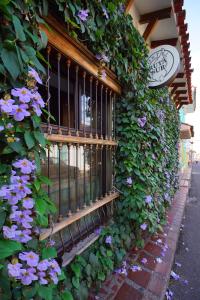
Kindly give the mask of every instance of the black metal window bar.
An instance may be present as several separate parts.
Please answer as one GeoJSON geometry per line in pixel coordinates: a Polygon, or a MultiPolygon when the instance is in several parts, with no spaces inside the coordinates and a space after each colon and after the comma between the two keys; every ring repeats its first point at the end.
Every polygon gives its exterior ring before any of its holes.
{"type": "MultiPolygon", "coordinates": [[[[95,78],[80,66],[71,58],[65,56],[58,52],[55,48],[48,46],[46,55],[48,63],[47,72],[47,82],[46,87],[41,89],[44,99],[48,99],[47,108],[50,114],[54,117],[55,121],[49,118],[43,122],[43,131],[49,136],[54,136],[53,142],[47,151],[47,158],[42,165],[43,174],[49,177],[52,181],[52,185],[46,189],[50,197],[55,203],[58,209],[58,214],[54,216],[49,216],[49,227],[77,215],[78,212],[86,211],[96,204],[110,196],[111,200],[114,193],[113,185],[114,177],[114,155],[116,146],[115,139],[115,105],[116,97],[112,90],[107,87],[99,78],[95,78]],[[75,141],[68,139],[60,140],[60,136],[65,137],[79,137],[75,141]]],[[[114,201],[112,200],[87,214],[83,214],[83,217],[72,223],[68,226],[62,228],[53,235],[58,251],[61,255],[75,246],[75,244],[93,232],[96,227],[108,221],[113,214],[114,201]]]]}

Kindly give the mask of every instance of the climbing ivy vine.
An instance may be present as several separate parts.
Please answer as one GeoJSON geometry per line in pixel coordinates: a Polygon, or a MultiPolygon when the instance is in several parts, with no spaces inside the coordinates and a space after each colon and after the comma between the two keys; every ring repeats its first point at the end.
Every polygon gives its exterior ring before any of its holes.
{"type": "Polygon", "coordinates": [[[0,258],[0,299],[39,299],[52,300],[87,299],[89,289],[95,281],[97,287],[122,261],[128,249],[135,244],[139,246],[143,244],[142,236],[144,232],[154,232],[161,229],[165,221],[165,209],[169,204],[177,188],[179,121],[176,109],[168,94],[167,89],[148,90],[148,82],[147,49],[141,36],[133,26],[131,16],[124,13],[124,1],[117,0],[111,1],[100,0],[81,1],[59,0],[53,1],[13,0],[1,0],[0,5],[0,99],[0,258]],[[106,76],[106,65],[115,72],[122,87],[123,92],[117,101],[116,128],[119,141],[116,158],[116,186],[121,194],[114,217],[106,227],[97,229],[98,239],[89,249],[79,256],[67,267],[61,269],[56,260],[56,251],[51,240],[40,242],[38,239],[40,228],[48,226],[47,214],[55,212],[55,207],[42,188],[42,184],[50,184],[49,180],[41,175],[40,160],[45,158],[46,149],[49,145],[41,131],[41,114],[47,115],[45,108],[45,99],[42,99],[38,91],[38,86],[45,83],[45,60],[39,51],[47,46],[47,36],[38,28],[41,23],[45,25],[43,17],[48,15],[48,5],[66,22],[66,32],[83,43],[92,51],[100,63],[100,76],[106,76]]]}

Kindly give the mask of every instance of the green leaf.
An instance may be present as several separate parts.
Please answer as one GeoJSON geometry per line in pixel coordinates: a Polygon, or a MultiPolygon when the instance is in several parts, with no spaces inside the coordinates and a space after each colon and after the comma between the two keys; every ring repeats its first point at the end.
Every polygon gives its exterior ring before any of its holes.
{"type": "Polygon", "coordinates": [[[41,169],[40,161],[40,157],[37,151],[34,151],[34,157],[36,165],[37,172],[40,173],[41,169]]]}
{"type": "Polygon", "coordinates": [[[104,281],[106,277],[104,273],[103,272],[99,272],[98,275],[98,277],[97,278],[102,281],[104,281]]]}
{"type": "Polygon", "coordinates": [[[0,259],[2,259],[8,257],[12,255],[17,251],[23,250],[22,249],[22,245],[19,243],[15,241],[7,240],[2,240],[1,238],[0,243],[0,259]]]}
{"type": "Polygon", "coordinates": [[[71,293],[71,292],[66,290],[66,291],[63,292],[61,296],[62,300],[73,300],[74,299],[71,293]]]}
{"type": "Polygon", "coordinates": [[[25,149],[21,143],[22,142],[12,142],[14,143],[10,143],[9,146],[10,148],[19,154],[23,156],[23,155],[27,154],[26,153],[25,149]]]}
{"type": "Polygon", "coordinates": [[[38,285],[33,286],[35,287],[24,287],[22,291],[23,295],[26,299],[31,299],[35,296],[38,289],[38,285]]]}
{"type": "Polygon", "coordinates": [[[44,134],[39,131],[34,131],[34,136],[37,141],[41,144],[41,146],[45,147],[46,145],[46,140],[44,136],[44,134]]]}
{"type": "Polygon", "coordinates": [[[3,226],[6,218],[6,212],[2,210],[0,210],[0,231],[3,226]]]}
{"type": "Polygon", "coordinates": [[[36,211],[41,215],[43,215],[45,212],[47,208],[47,203],[41,198],[37,198],[36,205],[36,211]]]}
{"type": "Polygon", "coordinates": [[[33,183],[34,186],[37,191],[39,191],[41,186],[41,185],[40,181],[36,179],[33,183]]]}
{"type": "Polygon", "coordinates": [[[30,150],[33,146],[34,148],[35,143],[34,139],[30,131],[27,131],[24,133],[24,138],[27,146],[30,150]]]}
{"type": "Polygon", "coordinates": [[[81,271],[80,266],[78,264],[72,263],[71,266],[71,268],[75,274],[76,277],[80,277],[81,271]]]}
{"type": "Polygon", "coordinates": [[[25,34],[24,33],[23,28],[20,21],[16,15],[13,15],[12,18],[13,23],[15,30],[17,39],[18,39],[23,42],[26,40],[25,34]]]}
{"type": "Polygon", "coordinates": [[[17,55],[15,51],[8,51],[7,49],[3,48],[1,52],[1,58],[3,62],[4,66],[10,74],[15,81],[16,79],[20,73],[20,67],[17,55]]]}
{"type": "Polygon", "coordinates": [[[77,277],[72,277],[72,285],[77,289],[78,289],[80,285],[79,278],[77,277]]]}
{"type": "Polygon", "coordinates": [[[48,177],[41,175],[38,177],[41,182],[47,185],[51,185],[52,183],[52,182],[48,177]]]}
{"type": "Polygon", "coordinates": [[[44,286],[39,286],[38,291],[39,296],[43,299],[47,300],[51,300],[53,299],[52,295],[53,297],[53,290],[51,286],[46,287],[44,286]]]}
{"type": "Polygon", "coordinates": [[[57,252],[55,248],[43,248],[42,253],[42,259],[54,258],[57,257],[57,252]]]}

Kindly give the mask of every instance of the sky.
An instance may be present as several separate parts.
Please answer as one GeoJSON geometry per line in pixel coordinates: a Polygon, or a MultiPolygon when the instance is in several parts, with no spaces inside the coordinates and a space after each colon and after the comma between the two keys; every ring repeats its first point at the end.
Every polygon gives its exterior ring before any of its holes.
{"type": "Polygon", "coordinates": [[[186,21],[188,24],[188,28],[190,44],[192,67],[194,71],[192,75],[192,85],[197,87],[197,95],[196,102],[197,100],[196,112],[192,113],[186,115],[186,122],[194,126],[195,135],[193,139],[194,143],[192,148],[198,153],[200,153],[200,0],[184,0],[184,7],[186,10],[186,21]]]}

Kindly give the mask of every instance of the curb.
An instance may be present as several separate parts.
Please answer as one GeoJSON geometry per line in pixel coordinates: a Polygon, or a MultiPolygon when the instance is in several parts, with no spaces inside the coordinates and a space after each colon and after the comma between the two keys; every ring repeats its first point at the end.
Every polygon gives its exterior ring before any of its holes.
{"type": "Polygon", "coordinates": [[[118,274],[111,274],[103,284],[98,294],[96,295],[90,295],[89,299],[92,300],[164,300],[166,289],[167,289],[178,241],[182,219],[184,212],[185,206],[190,185],[191,172],[191,168],[180,175],[180,187],[175,196],[171,206],[167,212],[167,225],[163,228],[163,232],[155,234],[147,239],[144,249],[137,250],[134,248],[129,252],[126,260],[129,265],[140,265],[143,270],[134,272],[129,269],[127,276],[118,274]],[[140,261],[144,258],[148,259],[145,264],[140,261]]]}

